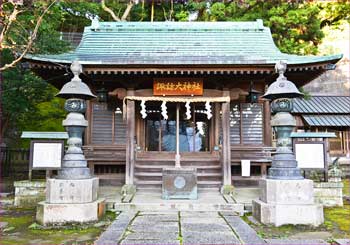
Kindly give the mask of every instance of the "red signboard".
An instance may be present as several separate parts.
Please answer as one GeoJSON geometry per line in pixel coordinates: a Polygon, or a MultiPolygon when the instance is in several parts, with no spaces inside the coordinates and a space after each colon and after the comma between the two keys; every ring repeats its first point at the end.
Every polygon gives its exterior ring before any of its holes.
{"type": "Polygon", "coordinates": [[[162,78],[158,79],[155,79],[153,85],[153,95],[190,95],[190,96],[195,95],[203,95],[203,81],[199,79],[195,79],[189,78],[185,79],[173,79],[162,78]]]}

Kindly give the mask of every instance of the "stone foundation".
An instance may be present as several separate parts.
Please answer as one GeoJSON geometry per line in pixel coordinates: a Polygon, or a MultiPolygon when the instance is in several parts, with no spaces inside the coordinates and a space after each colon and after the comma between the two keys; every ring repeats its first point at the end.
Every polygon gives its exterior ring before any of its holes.
{"type": "Polygon", "coordinates": [[[62,203],[85,203],[92,202],[97,200],[97,196],[99,184],[99,178],[90,178],[88,179],[71,180],[57,179],[48,179],[47,184],[46,201],[51,204],[62,203]]]}
{"type": "Polygon", "coordinates": [[[99,199],[95,201],[88,203],[78,203],[57,204],[53,204],[45,202],[40,202],[37,207],[36,219],[40,224],[45,225],[61,225],[69,223],[79,223],[92,222],[96,221],[101,218],[105,211],[105,206],[104,199],[99,199]]]}
{"type": "Polygon", "coordinates": [[[272,224],[276,226],[279,226],[287,224],[300,225],[298,224],[306,225],[319,226],[324,222],[323,213],[323,205],[308,204],[304,205],[298,204],[293,205],[293,204],[288,205],[286,204],[268,204],[263,202],[259,200],[253,200],[253,213],[255,218],[264,224],[272,224]]]}
{"type": "Polygon", "coordinates": [[[99,183],[99,178],[78,179],[70,180],[52,178],[47,180],[46,201],[38,203],[36,218],[39,223],[43,225],[51,225],[71,223],[81,223],[97,221],[103,214],[105,210],[105,204],[104,199],[97,199],[99,183]]]}
{"type": "Polygon", "coordinates": [[[330,207],[337,206],[343,206],[343,192],[342,194],[343,183],[341,182],[321,182],[319,183],[314,183],[314,192],[315,202],[323,205],[324,206],[330,207]]]}
{"type": "Polygon", "coordinates": [[[314,204],[314,198],[313,181],[304,179],[305,180],[278,180],[264,179],[259,182],[260,190],[260,196],[259,200],[253,200],[253,216],[263,224],[271,224],[278,226],[289,224],[297,225],[298,224],[318,226],[324,222],[323,213],[323,206],[319,204],[314,204]]]}
{"type": "Polygon", "coordinates": [[[14,205],[18,207],[35,207],[38,203],[39,202],[45,200],[45,191],[46,185],[45,180],[39,181],[41,180],[35,181],[23,180],[25,181],[15,181],[14,184],[15,190],[15,194],[14,205]]]}

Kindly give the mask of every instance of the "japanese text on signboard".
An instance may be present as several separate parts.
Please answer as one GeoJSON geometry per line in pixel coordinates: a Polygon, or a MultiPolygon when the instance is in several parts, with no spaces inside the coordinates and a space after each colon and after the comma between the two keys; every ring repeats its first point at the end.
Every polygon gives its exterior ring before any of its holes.
{"type": "Polygon", "coordinates": [[[156,95],[203,95],[203,82],[199,80],[172,80],[174,81],[169,80],[161,81],[155,80],[153,84],[153,94],[156,95]]]}

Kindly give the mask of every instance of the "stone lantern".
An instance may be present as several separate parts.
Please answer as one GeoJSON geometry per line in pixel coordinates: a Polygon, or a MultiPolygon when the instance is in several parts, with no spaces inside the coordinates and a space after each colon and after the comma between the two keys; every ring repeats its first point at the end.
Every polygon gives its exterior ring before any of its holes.
{"type": "Polygon", "coordinates": [[[296,125],[296,121],[291,114],[293,107],[293,103],[292,98],[301,97],[302,95],[298,90],[295,85],[284,76],[287,66],[286,62],[281,61],[276,64],[275,68],[279,75],[276,81],[271,84],[263,97],[272,101],[271,106],[271,110],[274,115],[271,121],[271,125],[276,133],[277,139],[277,148],[270,168],[266,179],[262,179],[259,184],[260,190],[260,195],[259,200],[253,200],[253,216],[264,224],[271,224],[278,226],[289,224],[300,224],[317,226],[324,222],[322,205],[314,204],[314,199],[313,180],[308,180],[303,178],[297,164],[294,153],[292,151],[292,141],[290,135],[296,125]]]}
{"type": "Polygon", "coordinates": [[[271,100],[273,100],[271,106],[271,111],[275,114],[272,118],[271,125],[276,133],[277,139],[277,150],[272,162],[272,165],[268,172],[267,179],[303,179],[299,169],[297,167],[297,162],[292,151],[292,141],[290,135],[297,123],[291,113],[293,109],[293,103],[292,98],[301,97],[302,95],[291,81],[288,81],[284,74],[286,70],[286,63],[281,61],[276,64],[275,68],[279,75],[276,81],[270,85],[266,93],[261,97],[271,100]]]}
{"type": "Polygon", "coordinates": [[[68,114],[65,120],[63,120],[63,125],[67,131],[69,136],[67,143],[68,147],[63,158],[62,167],[55,178],[51,178],[47,180],[46,201],[39,203],[37,211],[37,220],[44,225],[69,223],[76,222],[80,223],[96,221],[102,214],[104,210],[104,200],[97,200],[97,195],[99,184],[98,178],[91,176],[90,170],[87,166],[87,162],[82,150],[82,138],[84,130],[88,125],[88,121],[83,117],[86,110],[86,100],[96,97],[85,83],[79,78],[82,68],[81,64],[77,60],[72,63],[70,68],[74,76],[71,81],[64,85],[61,90],[56,96],[67,99],[64,107],[68,114]]]}

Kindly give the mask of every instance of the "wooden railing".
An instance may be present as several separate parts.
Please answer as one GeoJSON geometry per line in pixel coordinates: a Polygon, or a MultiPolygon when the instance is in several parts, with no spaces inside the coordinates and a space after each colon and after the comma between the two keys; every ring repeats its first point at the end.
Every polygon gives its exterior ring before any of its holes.
{"type": "Polygon", "coordinates": [[[251,162],[256,163],[268,163],[272,161],[272,156],[275,151],[275,147],[255,146],[232,146],[231,144],[231,164],[234,165],[239,165],[242,159],[251,160],[251,162]]]}
{"type": "Polygon", "coordinates": [[[28,176],[29,166],[29,149],[20,148],[16,148],[0,147],[0,152],[1,172],[1,176],[4,177],[26,177],[28,176]]]}
{"type": "Polygon", "coordinates": [[[123,172],[125,168],[126,156],[126,145],[84,145],[83,149],[85,156],[88,162],[89,167],[92,173],[99,174],[110,174],[123,172]]]}

